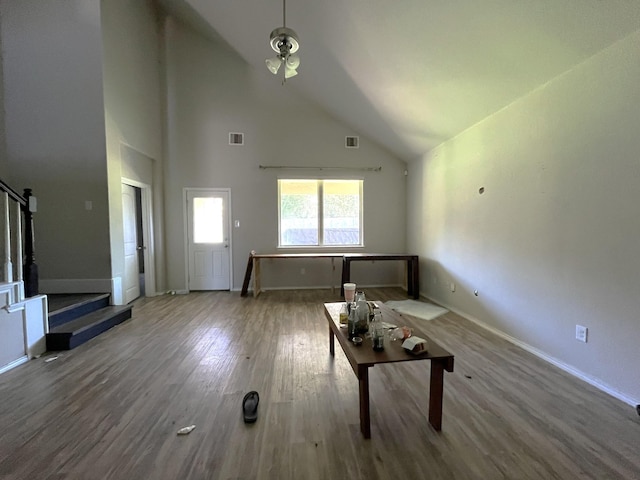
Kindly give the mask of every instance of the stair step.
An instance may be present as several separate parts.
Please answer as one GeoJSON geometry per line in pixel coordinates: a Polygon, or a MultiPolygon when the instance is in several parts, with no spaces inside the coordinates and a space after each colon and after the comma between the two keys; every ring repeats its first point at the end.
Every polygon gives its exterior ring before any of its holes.
{"type": "Polygon", "coordinates": [[[52,295],[49,299],[49,310],[48,321],[50,330],[63,324],[81,317],[93,311],[109,306],[109,302],[110,294],[106,293],[104,294],[97,294],[89,296],[85,295],[52,295]]]}
{"type": "Polygon", "coordinates": [[[125,305],[121,306],[107,306],[91,312],[73,320],[69,321],[50,329],[46,337],[47,350],[53,351],[62,350],[69,350],[93,338],[103,332],[123,322],[132,317],[132,305],[125,305]]]}

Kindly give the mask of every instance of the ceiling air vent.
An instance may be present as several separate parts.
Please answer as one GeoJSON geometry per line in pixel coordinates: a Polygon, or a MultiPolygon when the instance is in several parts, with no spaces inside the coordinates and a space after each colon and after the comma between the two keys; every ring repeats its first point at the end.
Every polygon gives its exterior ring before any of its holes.
{"type": "Polygon", "coordinates": [[[233,132],[229,133],[229,145],[243,145],[244,143],[244,134],[242,133],[236,133],[233,132]]]}
{"type": "Polygon", "coordinates": [[[357,136],[348,136],[346,137],[345,138],[345,147],[348,148],[359,148],[359,137],[357,136]]]}

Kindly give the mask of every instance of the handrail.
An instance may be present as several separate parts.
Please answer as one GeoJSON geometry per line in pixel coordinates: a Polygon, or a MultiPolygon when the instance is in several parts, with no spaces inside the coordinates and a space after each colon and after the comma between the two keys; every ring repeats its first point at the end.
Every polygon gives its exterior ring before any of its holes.
{"type": "Polygon", "coordinates": [[[8,194],[12,199],[20,204],[24,207],[28,206],[26,198],[19,194],[1,179],[0,180],[0,189],[8,194]]]}
{"type": "Polygon", "coordinates": [[[15,278],[12,262],[12,242],[15,248],[17,268],[15,275],[18,281],[22,281],[24,286],[24,293],[20,296],[32,297],[38,294],[39,284],[38,266],[35,262],[34,245],[33,214],[35,210],[35,199],[30,188],[24,189],[24,195],[19,194],[12,188],[0,179],[0,191],[5,192],[1,195],[16,202],[17,212],[17,226],[12,233],[10,222],[10,215],[9,206],[6,202],[1,213],[4,218],[4,225],[0,225],[0,230],[5,237],[3,252],[4,259],[0,261],[3,272],[2,278],[6,281],[11,281],[15,278]],[[21,211],[24,222],[20,221],[21,211]]]}

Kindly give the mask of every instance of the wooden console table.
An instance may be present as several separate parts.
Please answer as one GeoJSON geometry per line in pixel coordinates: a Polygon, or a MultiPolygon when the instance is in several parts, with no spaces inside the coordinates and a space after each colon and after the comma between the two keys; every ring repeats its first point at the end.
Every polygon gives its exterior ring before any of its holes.
{"type": "Polygon", "coordinates": [[[260,294],[261,289],[260,280],[260,260],[265,259],[306,258],[330,258],[332,263],[332,268],[335,269],[334,262],[336,258],[342,258],[341,295],[344,297],[343,284],[351,281],[350,280],[351,261],[374,261],[395,260],[406,261],[407,283],[407,294],[415,299],[419,299],[419,259],[418,255],[399,254],[379,254],[357,253],[352,254],[340,253],[284,253],[258,254],[254,251],[251,251],[249,257],[245,275],[241,292],[241,296],[247,296],[250,282],[253,272],[253,296],[256,297],[260,294]]]}
{"type": "Polygon", "coordinates": [[[357,254],[344,254],[343,259],[341,291],[341,296],[344,296],[343,284],[350,282],[350,266],[352,261],[373,261],[396,260],[406,261],[407,265],[406,271],[407,273],[407,294],[415,299],[419,299],[419,259],[418,255],[399,254],[374,254],[361,253],[357,254]]]}
{"type": "Polygon", "coordinates": [[[273,259],[296,258],[330,258],[332,263],[332,269],[335,269],[334,260],[337,258],[341,258],[345,255],[341,253],[294,253],[262,254],[258,254],[253,251],[250,254],[246,272],[241,292],[241,296],[246,296],[248,292],[248,288],[253,269],[253,296],[256,297],[260,294],[261,290],[260,279],[260,263],[261,259],[273,259]]]}
{"type": "Polygon", "coordinates": [[[371,438],[370,421],[369,386],[369,368],[380,364],[409,361],[431,360],[428,408],[428,421],[436,431],[440,431],[442,427],[442,416],[444,371],[453,372],[454,368],[454,356],[428,337],[421,333],[417,326],[408,316],[401,316],[383,304],[379,304],[385,322],[389,322],[397,325],[408,325],[414,329],[414,334],[429,341],[427,349],[424,353],[413,355],[402,348],[400,341],[392,342],[385,338],[385,347],[383,351],[377,352],[373,350],[371,340],[365,336],[362,346],[356,346],[348,339],[346,328],[340,326],[339,319],[339,311],[344,302],[324,303],[324,310],[329,326],[329,348],[331,356],[335,356],[335,338],[337,338],[359,382],[360,429],[365,438],[371,438]]]}

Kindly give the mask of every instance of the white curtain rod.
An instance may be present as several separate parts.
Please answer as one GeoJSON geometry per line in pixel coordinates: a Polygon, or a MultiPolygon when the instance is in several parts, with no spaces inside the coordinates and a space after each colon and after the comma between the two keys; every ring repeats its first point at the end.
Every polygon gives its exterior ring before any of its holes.
{"type": "Polygon", "coordinates": [[[361,171],[365,171],[378,172],[382,171],[382,167],[344,167],[336,166],[326,167],[304,166],[291,166],[277,165],[271,166],[259,165],[259,169],[303,169],[326,170],[340,170],[361,171]]]}

